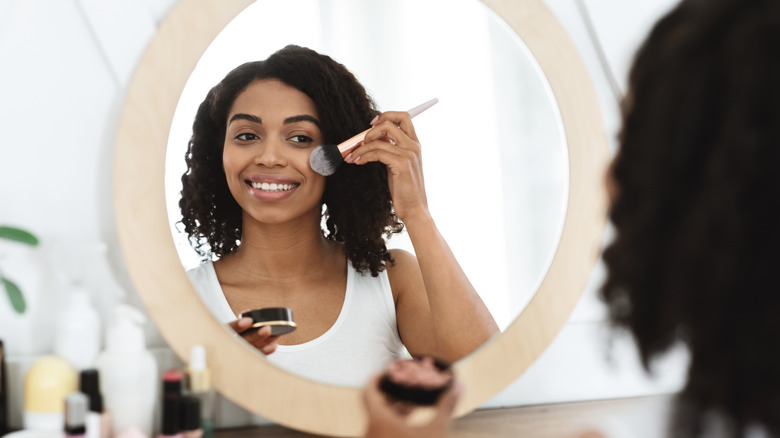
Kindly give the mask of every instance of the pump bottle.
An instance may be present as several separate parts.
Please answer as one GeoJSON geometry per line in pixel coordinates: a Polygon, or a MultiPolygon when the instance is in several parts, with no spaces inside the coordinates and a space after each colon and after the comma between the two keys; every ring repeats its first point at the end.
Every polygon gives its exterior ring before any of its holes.
{"type": "Polygon", "coordinates": [[[106,410],[111,414],[113,435],[118,436],[125,430],[131,428],[137,429],[147,436],[153,436],[154,413],[156,408],[158,385],[158,367],[155,359],[146,348],[143,327],[146,318],[136,308],[123,304],[117,306],[116,317],[106,336],[106,349],[98,356],[97,365],[100,375],[100,384],[104,399],[106,410]]]}
{"type": "Polygon", "coordinates": [[[76,284],[70,291],[68,302],[59,316],[59,326],[55,334],[54,353],[67,361],[78,371],[93,368],[100,349],[100,320],[97,312],[90,302],[87,291],[76,284]]]}

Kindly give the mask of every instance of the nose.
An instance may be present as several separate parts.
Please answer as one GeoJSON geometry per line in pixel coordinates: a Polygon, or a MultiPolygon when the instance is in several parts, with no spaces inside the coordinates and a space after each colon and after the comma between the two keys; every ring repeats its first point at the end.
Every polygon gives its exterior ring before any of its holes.
{"type": "Polygon", "coordinates": [[[272,167],[280,166],[282,167],[287,165],[287,160],[284,153],[284,145],[280,144],[280,142],[269,138],[268,140],[259,144],[255,155],[254,162],[257,165],[271,168],[272,167]]]}

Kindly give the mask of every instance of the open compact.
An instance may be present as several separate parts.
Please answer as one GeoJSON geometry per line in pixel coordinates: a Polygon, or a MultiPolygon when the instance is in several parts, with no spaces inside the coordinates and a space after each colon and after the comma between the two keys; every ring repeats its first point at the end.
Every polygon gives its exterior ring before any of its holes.
{"type": "Polygon", "coordinates": [[[435,405],[441,394],[453,385],[453,373],[449,364],[426,356],[418,358],[405,360],[398,360],[390,363],[380,382],[380,388],[390,400],[404,404],[423,406],[435,405]]]}
{"type": "Polygon", "coordinates": [[[264,326],[271,326],[271,336],[280,336],[292,332],[297,328],[293,318],[291,309],[284,307],[276,307],[274,308],[267,308],[257,309],[241,313],[238,318],[249,317],[254,321],[250,329],[258,328],[264,326]]]}

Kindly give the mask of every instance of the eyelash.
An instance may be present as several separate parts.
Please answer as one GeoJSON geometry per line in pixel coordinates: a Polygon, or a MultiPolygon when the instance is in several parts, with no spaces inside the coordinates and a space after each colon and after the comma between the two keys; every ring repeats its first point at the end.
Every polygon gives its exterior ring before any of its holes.
{"type": "Polygon", "coordinates": [[[236,136],[235,139],[242,141],[249,141],[254,140],[258,138],[255,134],[249,133],[241,133],[236,136]],[[244,138],[247,136],[251,136],[254,138],[244,138]]]}
{"type": "MultiPolygon", "coordinates": [[[[296,143],[300,143],[305,144],[313,143],[313,139],[311,137],[304,135],[300,134],[296,135],[290,137],[290,140],[296,143]]],[[[259,139],[259,137],[252,133],[242,133],[235,136],[235,139],[240,141],[245,142],[253,141],[259,139]]]]}
{"type": "Polygon", "coordinates": [[[299,138],[297,139],[304,139],[296,142],[303,143],[312,143],[313,141],[313,139],[305,135],[296,135],[291,137],[291,141],[293,139],[299,138]]]}

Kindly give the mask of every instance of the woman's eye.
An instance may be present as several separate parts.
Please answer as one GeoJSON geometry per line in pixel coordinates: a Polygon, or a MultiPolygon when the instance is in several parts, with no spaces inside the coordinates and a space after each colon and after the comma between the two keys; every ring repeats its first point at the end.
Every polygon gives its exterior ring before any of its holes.
{"type": "Polygon", "coordinates": [[[312,143],[313,139],[307,136],[303,135],[296,135],[290,138],[290,140],[294,142],[303,143],[312,143]]]}
{"type": "Polygon", "coordinates": [[[244,133],[237,135],[235,138],[242,141],[249,141],[254,140],[258,138],[255,134],[249,133],[244,133]]]}

